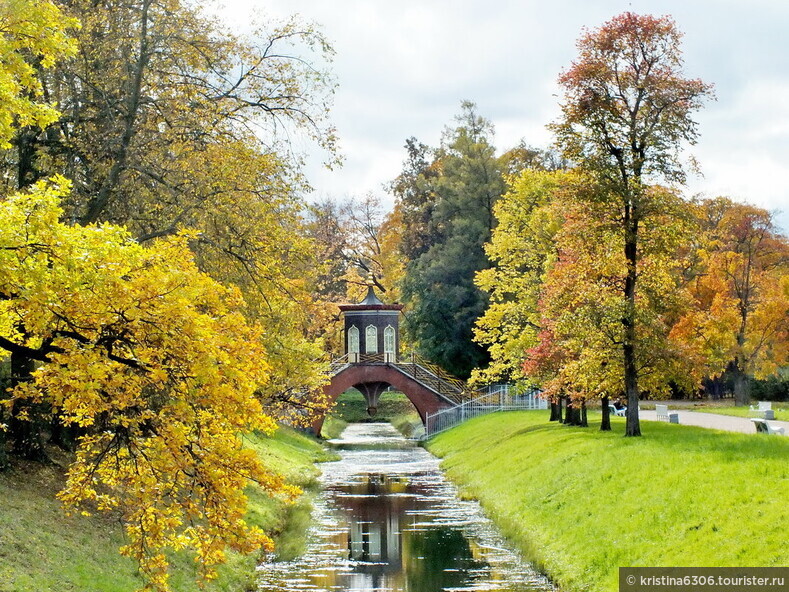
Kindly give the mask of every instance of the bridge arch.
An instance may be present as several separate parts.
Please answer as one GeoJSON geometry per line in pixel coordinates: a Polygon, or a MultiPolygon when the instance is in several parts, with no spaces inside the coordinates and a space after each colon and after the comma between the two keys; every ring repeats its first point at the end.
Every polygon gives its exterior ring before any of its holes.
{"type": "MultiPolygon", "coordinates": [[[[433,413],[445,408],[452,407],[455,403],[439,395],[393,365],[387,364],[352,364],[341,370],[334,375],[330,383],[322,388],[326,403],[333,404],[340,395],[351,388],[356,388],[365,396],[369,407],[376,408],[379,395],[388,387],[391,386],[404,394],[414,405],[424,425],[428,413],[433,413]]],[[[325,419],[324,413],[314,419],[312,426],[313,433],[319,436],[325,419]]]]}

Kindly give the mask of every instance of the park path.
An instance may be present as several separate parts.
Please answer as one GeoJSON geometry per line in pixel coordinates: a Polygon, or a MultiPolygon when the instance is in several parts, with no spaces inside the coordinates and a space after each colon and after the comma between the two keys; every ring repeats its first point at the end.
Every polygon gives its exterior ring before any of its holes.
{"type": "MultiPolygon", "coordinates": [[[[680,425],[689,425],[726,431],[746,433],[752,434],[756,433],[754,424],[749,418],[745,418],[732,416],[697,412],[675,409],[669,409],[669,413],[678,413],[680,425]]],[[[781,421],[769,420],[769,424],[774,427],[784,427],[784,436],[789,436],[789,421],[781,421]]],[[[654,410],[641,410],[639,414],[640,419],[657,421],[656,413],[654,410]]]]}

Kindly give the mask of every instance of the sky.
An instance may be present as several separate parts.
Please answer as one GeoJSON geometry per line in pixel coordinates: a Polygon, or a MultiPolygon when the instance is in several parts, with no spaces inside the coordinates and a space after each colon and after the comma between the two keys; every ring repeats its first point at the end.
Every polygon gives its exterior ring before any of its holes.
{"type": "Polygon", "coordinates": [[[303,20],[317,23],[337,52],[331,67],[337,86],[331,118],[337,129],[345,165],[330,171],[321,165],[326,155],[307,145],[307,175],[315,191],[313,198],[331,197],[341,199],[372,193],[391,205],[383,187],[400,173],[405,156],[404,141],[412,136],[429,145],[438,146],[444,128],[453,124],[463,99],[476,102],[480,114],[493,122],[496,131],[495,144],[500,153],[524,140],[530,145],[547,148],[552,138],[544,126],[559,116],[558,76],[576,56],[576,42],[584,27],[595,28],[623,11],[672,16],[682,32],[686,74],[714,84],[716,100],[697,113],[701,140],[688,151],[698,161],[703,176],[690,176],[687,195],[726,196],[775,211],[778,224],[789,232],[789,2],[782,0],[453,0],[229,0],[222,14],[235,27],[244,28],[254,12],[269,20],[299,14],[303,20]]]}

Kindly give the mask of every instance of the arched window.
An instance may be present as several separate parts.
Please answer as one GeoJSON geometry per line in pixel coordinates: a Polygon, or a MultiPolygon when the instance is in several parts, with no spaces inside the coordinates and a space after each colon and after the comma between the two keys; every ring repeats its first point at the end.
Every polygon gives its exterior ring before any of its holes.
{"type": "Polygon", "coordinates": [[[374,354],[378,352],[377,328],[373,325],[369,325],[366,329],[366,354],[374,354]]]}
{"type": "Polygon", "coordinates": [[[351,326],[347,332],[347,352],[359,354],[359,337],[360,339],[359,329],[355,326],[351,326]]]}
{"type": "Polygon", "coordinates": [[[384,329],[384,354],[394,354],[396,341],[395,340],[395,329],[390,325],[384,329]]]}

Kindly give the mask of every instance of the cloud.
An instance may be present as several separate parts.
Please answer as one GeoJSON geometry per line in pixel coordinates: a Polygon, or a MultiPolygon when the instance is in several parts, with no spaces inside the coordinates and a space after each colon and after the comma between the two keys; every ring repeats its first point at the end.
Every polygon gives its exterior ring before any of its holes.
{"type": "MultiPolygon", "coordinates": [[[[691,180],[689,191],[731,195],[768,208],[789,210],[789,89],[789,53],[786,49],[785,32],[789,25],[789,2],[764,0],[628,0],[564,0],[558,3],[533,0],[452,0],[400,0],[396,3],[365,0],[267,0],[268,13],[282,17],[298,11],[305,19],[318,22],[338,52],[332,68],[339,84],[333,113],[346,157],[346,166],[329,174],[319,167],[320,158],[310,158],[307,171],[318,193],[355,194],[377,191],[398,173],[405,155],[402,144],[409,135],[436,146],[446,125],[451,125],[463,99],[476,101],[480,113],[494,122],[501,152],[524,138],[531,144],[546,146],[551,139],[543,126],[558,117],[557,76],[575,58],[575,43],[583,27],[595,28],[622,10],[673,16],[682,32],[687,74],[715,84],[718,100],[699,113],[701,141],[691,152],[698,158],[705,177],[691,180]]],[[[226,13],[242,24],[253,0],[237,0],[226,13]]],[[[789,230],[789,213],[779,220],[789,230]]]]}

